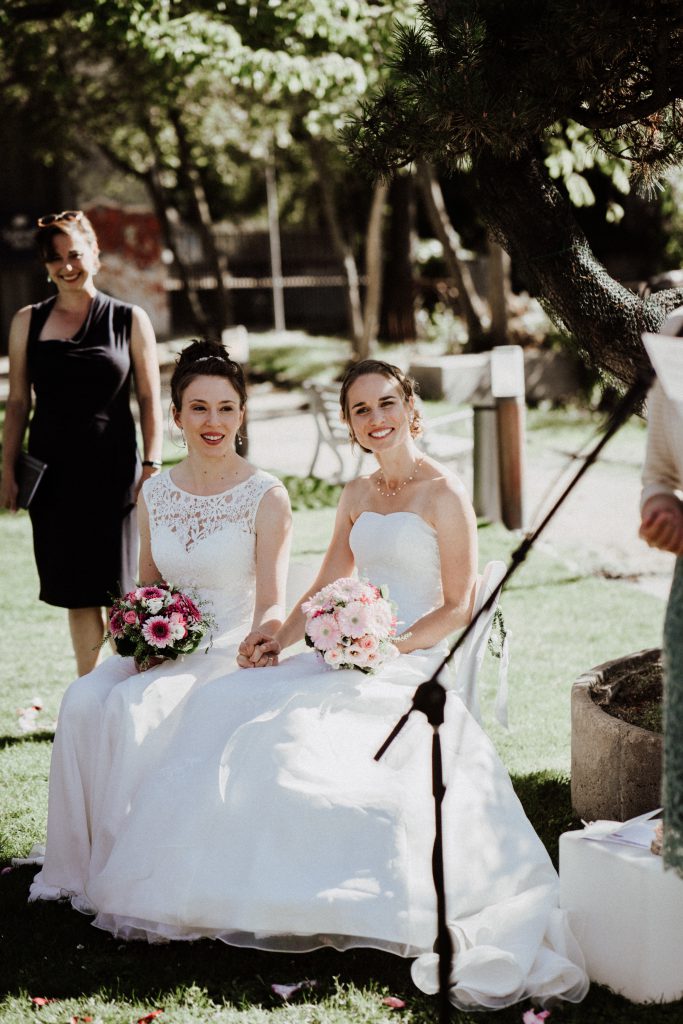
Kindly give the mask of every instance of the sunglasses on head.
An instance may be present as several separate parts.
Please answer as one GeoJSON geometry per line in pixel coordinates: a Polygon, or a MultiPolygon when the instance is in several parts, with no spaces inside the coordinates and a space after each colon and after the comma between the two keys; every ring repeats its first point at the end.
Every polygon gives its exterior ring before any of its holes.
{"type": "Polygon", "coordinates": [[[66,210],[59,213],[53,213],[40,217],[37,221],[37,227],[42,228],[50,226],[58,222],[67,221],[79,221],[83,216],[83,211],[79,210],[66,210]]]}

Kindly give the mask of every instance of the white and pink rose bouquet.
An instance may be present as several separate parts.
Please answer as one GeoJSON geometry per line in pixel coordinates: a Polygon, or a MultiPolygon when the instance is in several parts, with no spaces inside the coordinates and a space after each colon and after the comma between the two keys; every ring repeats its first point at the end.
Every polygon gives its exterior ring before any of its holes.
{"type": "Polygon", "coordinates": [[[342,577],[322,589],[301,606],[306,617],[305,642],[315,650],[320,660],[333,669],[357,669],[365,673],[377,672],[386,661],[398,657],[399,651],[391,640],[396,634],[395,606],[389,601],[386,589],[380,589],[365,580],[342,577]]]}
{"type": "Polygon", "coordinates": [[[152,659],[177,659],[180,655],[193,652],[199,645],[202,639],[214,626],[213,617],[202,610],[193,598],[172,585],[162,582],[153,585],[139,587],[118,598],[114,599],[109,614],[109,628],[104,641],[112,639],[118,653],[123,656],[133,656],[141,668],[146,668],[152,659]]]}

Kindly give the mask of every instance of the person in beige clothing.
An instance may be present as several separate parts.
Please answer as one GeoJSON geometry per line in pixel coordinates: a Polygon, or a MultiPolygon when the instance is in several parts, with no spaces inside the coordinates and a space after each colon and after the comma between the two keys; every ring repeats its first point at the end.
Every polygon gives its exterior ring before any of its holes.
{"type": "MultiPolygon", "coordinates": [[[[660,381],[655,381],[648,396],[648,434],[646,455],[642,479],[640,536],[652,547],[672,552],[677,557],[664,625],[663,656],[665,685],[663,802],[665,824],[663,850],[665,863],[683,877],[683,405],[666,397],[660,381]]],[[[683,346],[683,307],[679,307],[664,322],[662,334],[680,335],[683,346]]]]}

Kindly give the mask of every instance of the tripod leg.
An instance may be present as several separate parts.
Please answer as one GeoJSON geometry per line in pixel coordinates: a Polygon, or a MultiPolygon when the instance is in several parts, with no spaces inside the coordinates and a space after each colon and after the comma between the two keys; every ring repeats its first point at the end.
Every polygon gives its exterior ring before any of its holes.
{"type": "Polygon", "coordinates": [[[450,979],[453,950],[451,936],[447,925],[444,868],[442,818],[442,804],[445,793],[443,779],[441,746],[438,725],[433,731],[432,748],[432,784],[435,814],[435,837],[432,860],[432,869],[437,901],[437,950],[439,958],[439,1024],[448,1024],[451,1017],[451,1006],[449,998],[450,979]]]}

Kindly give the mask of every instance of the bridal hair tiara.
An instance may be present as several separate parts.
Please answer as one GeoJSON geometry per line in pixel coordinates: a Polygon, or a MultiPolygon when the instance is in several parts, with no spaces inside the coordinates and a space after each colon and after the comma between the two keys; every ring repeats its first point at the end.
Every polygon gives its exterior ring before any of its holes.
{"type": "Polygon", "coordinates": [[[203,361],[216,359],[220,359],[229,363],[236,363],[226,352],[227,358],[226,360],[222,355],[207,355],[201,356],[196,359],[192,360],[193,364],[203,361]]]}

